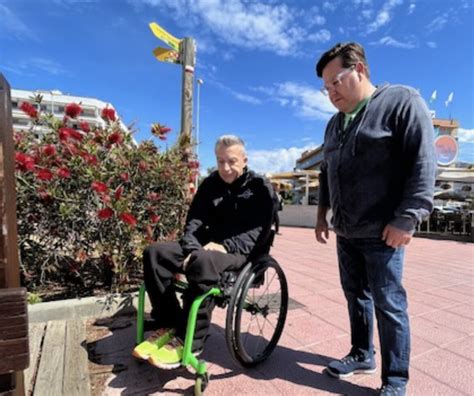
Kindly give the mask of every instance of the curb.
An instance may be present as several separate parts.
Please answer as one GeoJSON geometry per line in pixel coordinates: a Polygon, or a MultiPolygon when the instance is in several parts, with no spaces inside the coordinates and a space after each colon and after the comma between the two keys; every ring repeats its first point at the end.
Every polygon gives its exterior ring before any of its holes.
{"type": "MultiPolygon", "coordinates": [[[[53,320],[63,320],[75,318],[87,318],[91,317],[100,318],[116,315],[123,315],[137,312],[138,300],[138,292],[132,292],[134,293],[112,294],[100,297],[89,297],[65,300],[61,300],[28,305],[28,317],[29,323],[45,322],[53,320]]],[[[148,296],[145,302],[145,307],[149,306],[148,296]]]]}

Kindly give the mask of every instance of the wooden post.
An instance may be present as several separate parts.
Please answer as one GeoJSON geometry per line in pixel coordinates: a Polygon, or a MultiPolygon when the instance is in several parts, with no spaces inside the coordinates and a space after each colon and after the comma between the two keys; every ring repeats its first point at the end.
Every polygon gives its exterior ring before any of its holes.
{"type": "MultiPolygon", "coordinates": [[[[26,300],[26,291],[19,289],[20,284],[17,236],[15,175],[13,132],[11,108],[10,86],[4,77],[0,72],[0,227],[1,231],[0,238],[0,289],[11,288],[16,288],[7,294],[5,300],[13,298],[16,305],[17,297],[23,295],[23,299],[26,300]]],[[[23,395],[24,391],[22,370],[28,365],[27,354],[25,363],[24,358],[12,363],[11,369],[0,372],[0,393],[5,392],[9,394],[23,395]]],[[[9,338],[17,331],[12,320],[10,332],[2,331],[0,335],[0,347],[4,346],[2,342],[7,346],[11,343],[16,341],[9,338]]],[[[7,319],[6,312],[1,312],[2,319],[7,319]]],[[[7,359],[11,356],[1,355],[0,359],[7,359]]],[[[26,341],[26,347],[28,347],[27,339],[23,333],[23,337],[26,341]]],[[[28,317],[22,312],[24,318],[28,317]]],[[[22,351],[24,356],[24,347],[22,351]]]]}
{"type": "Polygon", "coordinates": [[[194,75],[195,57],[195,41],[191,38],[184,38],[180,44],[180,57],[183,69],[182,86],[181,124],[181,135],[185,135],[190,140],[192,131],[192,120],[193,98],[194,75]]]}

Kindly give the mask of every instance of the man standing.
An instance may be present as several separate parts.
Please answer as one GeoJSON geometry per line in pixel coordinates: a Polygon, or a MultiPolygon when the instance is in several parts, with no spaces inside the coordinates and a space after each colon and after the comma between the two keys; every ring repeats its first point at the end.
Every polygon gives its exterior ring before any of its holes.
{"type": "Polygon", "coordinates": [[[409,244],[417,224],[432,211],[436,164],[435,160],[432,122],[426,105],[417,91],[409,87],[397,85],[384,85],[377,88],[372,84],[364,50],[357,42],[338,44],[322,55],[316,66],[317,76],[324,80],[323,91],[338,110],[327,125],[324,142],[324,160],[321,168],[319,204],[315,234],[318,242],[325,243],[329,236],[326,216],[328,209],[332,209],[334,230],[337,235],[337,248],[341,283],[347,301],[351,328],[351,351],[344,358],[330,362],[326,370],[332,377],[345,378],[356,373],[375,373],[373,337],[374,307],[379,332],[382,366],[380,395],[405,395],[409,375],[410,335],[406,293],[402,285],[404,246],[409,244]]]}
{"type": "MultiPolygon", "coordinates": [[[[172,369],[180,366],[183,353],[183,346],[190,307],[196,297],[203,294],[218,284],[223,272],[227,270],[238,270],[251,258],[265,252],[268,247],[273,215],[273,190],[268,180],[247,169],[247,158],[243,141],[236,136],[228,135],[219,138],[215,147],[218,170],[210,174],[201,184],[191,204],[188,214],[183,235],[179,242],[165,242],[155,243],[146,248],[143,256],[145,285],[152,307],[152,326],[157,330],[154,334],[134,349],[133,355],[163,369],[172,369]],[[183,295],[183,308],[178,302],[174,287],[174,275],[182,271],[186,276],[189,286],[183,295]]],[[[197,355],[202,349],[209,329],[214,302],[211,298],[206,298],[199,307],[192,349],[197,355]]]]}

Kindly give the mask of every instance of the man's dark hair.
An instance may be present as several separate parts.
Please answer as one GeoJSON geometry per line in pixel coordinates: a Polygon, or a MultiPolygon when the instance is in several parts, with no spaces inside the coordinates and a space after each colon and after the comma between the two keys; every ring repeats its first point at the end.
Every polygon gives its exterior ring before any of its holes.
{"type": "Polygon", "coordinates": [[[319,60],[316,66],[316,72],[318,77],[321,78],[323,71],[327,64],[337,57],[341,58],[343,67],[347,68],[360,62],[364,64],[366,71],[367,78],[371,77],[370,76],[369,68],[367,62],[364,49],[359,43],[353,42],[348,42],[344,43],[339,43],[329,50],[324,53],[319,60]]]}

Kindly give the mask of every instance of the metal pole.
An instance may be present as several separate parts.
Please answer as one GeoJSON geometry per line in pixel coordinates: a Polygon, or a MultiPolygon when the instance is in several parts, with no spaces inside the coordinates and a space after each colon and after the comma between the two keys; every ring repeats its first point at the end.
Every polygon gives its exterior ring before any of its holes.
{"type": "Polygon", "coordinates": [[[195,144],[196,144],[195,149],[196,157],[198,157],[199,151],[199,143],[200,145],[199,138],[200,118],[200,89],[201,85],[205,82],[201,79],[196,79],[197,85],[197,93],[196,122],[196,140],[195,144]]]}
{"type": "Polygon", "coordinates": [[[305,205],[308,205],[309,203],[309,175],[310,174],[306,173],[305,184],[305,205]]]}
{"type": "Polygon", "coordinates": [[[192,125],[193,90],[194,69],[195,63],[195,44],[193,38],[184,38],[181,42],[180,49],[183,68],[182,87],[182,91],[181,136],[182,137],[186,136],[190,141],[191,137],[192,125]]]}

